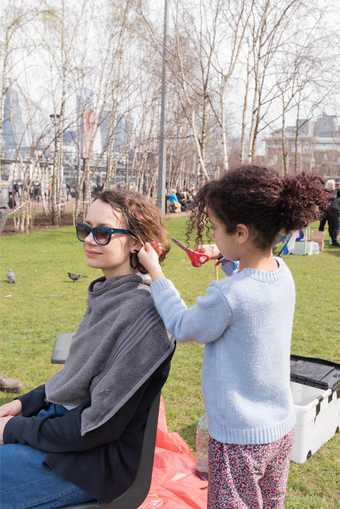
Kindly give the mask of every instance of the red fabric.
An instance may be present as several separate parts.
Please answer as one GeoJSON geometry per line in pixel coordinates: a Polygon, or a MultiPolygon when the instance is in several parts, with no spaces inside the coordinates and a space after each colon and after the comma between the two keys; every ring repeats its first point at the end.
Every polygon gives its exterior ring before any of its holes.
{"type": "Polygon", "coordinates": [[[183,439],[176,433],[169,433],[167,428],[164,403],[161,399],[160,411],[158,425],[152,481],[150,491],[146,499],[139,509],[206,509],[207,505],[207,482],[200,479],[194,474],[195,466],[195,459],[190,449],[183,439]]]}

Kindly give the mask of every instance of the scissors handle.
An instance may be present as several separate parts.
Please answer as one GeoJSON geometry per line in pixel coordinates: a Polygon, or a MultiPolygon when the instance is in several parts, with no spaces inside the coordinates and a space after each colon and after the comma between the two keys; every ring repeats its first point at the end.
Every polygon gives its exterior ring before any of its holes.
{"type": "Polygon", "coordinates": [[[205,263],[211,259],[210,256],[207,255],[200,252],[201,251],[196,251],[196,253],[198,253],[201,264],[205,263]]]}
{"type": "Polygon", "coordinates": [[[179,247],[185,251],[190,260],[192,265],[195,267],[199,267],[211,259],[209,255],[205,254],[204,251],[199,250],[193,250],[184,245],[181,241],[176,240],[178,239],[173,238],[172,241],[179,247]]]}

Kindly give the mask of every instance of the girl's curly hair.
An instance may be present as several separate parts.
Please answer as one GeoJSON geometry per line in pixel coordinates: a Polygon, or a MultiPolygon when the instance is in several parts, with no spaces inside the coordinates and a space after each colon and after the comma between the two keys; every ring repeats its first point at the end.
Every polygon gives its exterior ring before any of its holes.
{"type": "MultiPolygon", "coordinates": [[[[141,194],[136,192],[130,191],[106,190],[97,194],[95,198],[112,206],[112,208],[120,211],[125,219],[127,227],[138,240],[142,243],[156,241],[161,248],[160,263],[164,260],[170,249],[170,243],[167,237],[165,228],[163,224],[160,211],[152,201],[141,194]]],[[[132,266],[144,274],[147,272],[143,266],[139,261],[136,255],[132,254],[130,257],[130,262],[132,266]]]]}
{"type": "Polygon", "coordinates": [[[282,232],[287,233],[301,228],[319,217],[327,207],[328,200],[323,183],[320,177],[303,173],[293,176],[280,177],[276,171],[268,168],[250,165],[237,168],[227,173],[218,180],[210,181],[202,187],[194,198],[193,207],[187,228],[187,240],[191,239],[195,233],[195,243],[202,244],[205,231],[209,229],[209,221],[208,212],[209,208],[224,224],[228,233],[235,232],[237,224],[244,224],[250,227],[253,233],[255,245],[262,249],[272,246],[278,234],[282,232]]]}

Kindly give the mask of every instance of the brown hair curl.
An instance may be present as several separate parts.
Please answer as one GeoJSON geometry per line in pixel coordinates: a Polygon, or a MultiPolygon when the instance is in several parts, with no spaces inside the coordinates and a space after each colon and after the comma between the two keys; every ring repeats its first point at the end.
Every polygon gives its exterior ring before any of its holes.
{"type": "Polygon", "coordinates": [[[207,212],[209,208],[224,224],[228,233],[234,233],[237,224],[244,224],[251,228],[254,235],[254,241],[259,248],[264,249],[271,246],[280,232],[288,232],[302,228],[312,221],[318,218],[327,207],[327,198],[321,178],[317,176],[301,173],[295,176],[280,177],[274,170],[264,167],[249,165],[234,169],[217,180],[211,181],[204,185],[198,192],[194,199],[194,203],[187,229],[187,238],[190,239],[195,231],[195,241],[199,244],[203,242],[203,235],[209,224],[207,212]]]}
{"type": "MultiPolygon", "coordinates": [[[[170,249],[170,243],[167,237],[165,228],[163,224],[160,212],[154,203],[139,193],[131,191],[106,190],[97,194],[95,199],[98,199],[105,203],[111,205],[113,209],[119,210],[122,214],[128,228],[137,239],[142,243],[156,241],[160,246],[162,251],[159,258],[160,262],[164,260],[170,249]]],[[[137,255],[130,254],[130,265],[144,274],[147,272],[136,256],[137,255]]]]}

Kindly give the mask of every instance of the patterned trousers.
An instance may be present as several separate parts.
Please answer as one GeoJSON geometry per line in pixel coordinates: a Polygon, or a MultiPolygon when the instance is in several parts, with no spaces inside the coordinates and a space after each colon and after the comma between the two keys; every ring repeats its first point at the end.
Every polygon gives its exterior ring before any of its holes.
{"type": "Polygon", "coordinates": [[[254,445],[227,444],[216,441],[210,437],[209,442],[209,472],[208,509],[283,509],[289,466],[289,455],[293,442],[293,431],[274,443],[254,445]]]}

